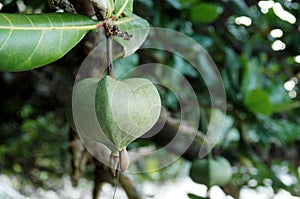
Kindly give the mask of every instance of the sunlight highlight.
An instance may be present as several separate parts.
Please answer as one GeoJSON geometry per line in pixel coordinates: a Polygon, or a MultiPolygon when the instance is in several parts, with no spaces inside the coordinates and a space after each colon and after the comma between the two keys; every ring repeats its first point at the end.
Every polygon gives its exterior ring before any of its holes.
{"type": "Polygon", "coordinates": [[[295,77],[292,78],[288,81],[284,83],[284,87],[286,91],[287,89],[289,97],[292,98],[296,98],[297,96],[297,91],[296,93],[295,87],[298,83],[298,79],[295,77]]]}
{"type": "Polygon", "coordinates": [[[298,55],[294,57],[294,61],[298,63],[300,63],[300,55],[298,55]]]}
{"type": "Polygon", "coordinates": [[[297,96],[297,92],[294,90],[290,91],[289,92],[289,97],[292,98],[296,98],[297,96]]]}
{"type": "Polygon", "coordinates": [[[246,16],[239,16],[241,17],[237,17],[235,20],[235,23],[238,25],[242,25],[249,26],[253,23],[252,22],[251,18],[250,18],[246,16]]]}
{"type": "Polygon", "coordinates": [[[277,40],[273,42],[272,47],[273,50],[276,51],[284,50],[286,48],[286,44],[284,43],[280,40],[277,40]]]}
{"type": "Polygon", "coordinates": [[[295,85],[296,84],[292,81],[287,81],[286,83],[285,81],[284,88],[288,91],[292,91],[294,89],[295,85]]]}
{"type": "Polygon", "coordinates": [[[274,3],[274,1],[259,1],[258,5],[261,9],[261,12],[265,14],[268,13],[269,9],[273,7],[274,3]]]}
{"type": "Polygon", "coordinates": [[[283,9],[280,3],[275,3],[273,6],[274,13],[281,19],[290,23],[293,24],[297,21],[296,20],[295,16],[288,12],[283,9]]]}
{"type": "Polygon", "coordinates": [[[281,19],[290,23],[293,24],[296,22],[296,17],[287,11],[283,9],[282,5],[280,3],[276,2],[276,3],[272,0],[268,1],[260,1],[259,0],[258,5],[260,8],[262,13],[266,14],[267,12],[268,14],[269,9],[273,8],[274,13],[281,19]]]}
{"type": "Polygon", "coordinates": [[[273,29],[270,33],[270,35],[274,38],[279,38],[283,36],[283,31],[280,29],[273,29]]]}

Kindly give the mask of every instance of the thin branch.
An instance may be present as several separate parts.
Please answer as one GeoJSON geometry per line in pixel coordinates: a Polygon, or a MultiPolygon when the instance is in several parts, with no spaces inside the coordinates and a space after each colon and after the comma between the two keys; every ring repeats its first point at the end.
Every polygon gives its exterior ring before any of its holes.
{"type": "Polygon", "coordinates": [[[166,114],[162,114],[161,116],[163,121],[165,120],[169,125],[176,129],[178,129],[178,132],[183,134],[195,136],[199,138],[204,141],[205,139],[206,141],[205,134],[198,130],[192,127],[190,127],[187,121],[177,119],[170,116],[166,114]]]}
{"type": "MultiPolygon", "coordinates": [[[[102,186],[105,182],[116,185],[116,178],[112,176],[113,175],[109,172],[109,168],[101,164],[100,162],[96,161],[95,164],[95,176],[93,192],[93,197],[94,199],[99,198],[102,186]]],[[[129,199],[143,199],[142,193],[139,192],[134,183],[130,178],[120,171],[118,174],[119,176],[119,182],[122,187],[126,193],[129,199]]]]}
{"type": "Polygon", "coordinates": [[[107,40],[107,62],[108,68],[107,66],[108,75],[112,77],[114,77],[113,68],[113,63],[112,48],[112,37],[108,37],[107,40]]]}

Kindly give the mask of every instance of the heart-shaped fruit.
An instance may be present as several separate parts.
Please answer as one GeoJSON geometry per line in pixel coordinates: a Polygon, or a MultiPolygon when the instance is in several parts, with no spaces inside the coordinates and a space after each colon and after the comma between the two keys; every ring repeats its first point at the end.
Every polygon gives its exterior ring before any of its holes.
{"type": "Polygon", "coordinates": [[[214,185],[219,185],[221,186],[226,184],[231,180],[232,174],[232,169],[230,163],[225,158],[221,157],[218,157],[215,159],[210,158],[206,159],[199,159],[194,161],[190,170],[190,176],[193,181],[200,184],[204,184],[210,187],[214,185]]]}
{"type": "Polygon", "coordinates": [[[71,120],[71,124],[80,135],[92,139],[105,145],[113,152],[118,152],[126,148],[128,144],[148,131],[157,121],[159,117],[161,109],[161,102],[159,94],[155,86],[149,80],[141,78],[133,78],[122,80],[117,80],[109,76],[106,76],[101,80],[94,78],[88,78],[81,81],[76,84],[73,89],[72,102],[72,112],[73,120],[71,120]]]}

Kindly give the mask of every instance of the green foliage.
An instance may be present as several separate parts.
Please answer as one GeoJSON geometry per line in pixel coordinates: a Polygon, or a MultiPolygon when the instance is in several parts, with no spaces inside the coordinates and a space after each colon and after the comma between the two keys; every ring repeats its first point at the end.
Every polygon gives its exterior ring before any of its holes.
{"type": "MultiPolygon", "coordinates": [[[[62,57],[68,52],[91,30],[96,29],[101,22],[97,22],[85,16],[74,14],[40,14],[32,15],[10,14],[2,14],[1,12],[0,16],[2,19],[0,23],[0,71],[21,71],[30,70],[50,63],[62,57]]],[[[148,29],[149,25],[147,21],[137,16],[132,14],[133,0],[128,0],[126,6],[124,7],[120,0],[115,5],[118,10],[123,9],[123,16],[115,23],[123,30],[134,36],[130,41],[126,41],[121,38],[114,37],[116,41],[124,47],[124,57],[128,56],[132,54],[141,46],[148,34],[148,29]]]]}
{"type": "MultiPolygon", "coordinates": [[[[12,174],[19,176],[25,184],[32,180],[41,186],[48,187],[46,181],[52,181],[54,177],[59,178],[63,173],[67,171],[67,168],[64,162],[68,157],[67,149],[68,145],[66,138],[68,129],[66,123],[62,120],[56,117],[53,113],[49,112],[44,115],[35,116],[34,112],[36,111],[29,104],[22,107],[19,113],[23,120],[17,133],[13,122],[7,124],[5,131],[11,135],[5,138],[5,143],[0,143],[0,156],[2,157],[0,161],[1,171],[6,174],[12,174]]],[[[3,123],[0,129],[4,130],[3,123]]],[[[2,137],[4,132],[2,131],[2,137]]]]}
{"type": "Polygon", "coordinates": [[[196,22],[209,23],[215,21],[220,15],[223,11],[223,7],[216,4],[208,3],[200,3],[192,6],[190,11],[191,13],[191,19],[196,22]]]}
{"type": "MultiPolygon", "coordinates": [[[[300,37],[297,23],[292,24],[279,18],[272,8],[262,12],[256,1],[240,0],[227,1],[189,0],[147,0],[134,2],[134,12],[145,19],[131,15],[131,7],[126,7],[123,13],[128,16],[118,19],[117,24],[122,30],[127,30],[134,36],[139,34],[144,38],[146,34],[131,32],[133,27],[147,30],[148,25],[174,29],[186,34],[200,43],[208,51],[220,70],[226,91],[228,102],[227,106],[226,127],[222,132],[221,139],[212,151],[214,157],[224,156],[234,168],[232,179],[229,184],[222,185],[223,191],[237,199],[238,193],[242,187],[256,189],[261,186],[271,188],[275,193],[282,189],[289,191],[293,195],[300,196],[299,187],[299,143],[300,137],[299,116],[299,82],[292,90],[298,94],[291,99],[291,91],[284,88],[284,83],[293,78],[299,79],[299,64],[294,61],[294,57],[299,54],[300,37]],[[285,43],[285,49],[277,51],[272,50],[272,45],[275,40],[280,40],[285,43]],[[236,24],[236,19],[241,16],[245,16],[251,18],[251,25],[236,24]],[[278,38],[271,37],[270,33],[274,28],[283,30],[283,36],[278,38]],[[284,184],[284,176],[290,176],[292,180],[290,184],[284,184]],[[127,24],[121,22],[131,18],[135,18],[127,24]]],[[[47,73],[40,78],[38,82],[33,83],[26,77],[21,83],[16,81],[17,75],[9,73],[2,73],[0,88],[6,91],[1,100],[0,145],[0,167],[3,172],[18,175],[27,174],[21,171],[30,170],[39,174],[43,171],[41,167],[34,167],[37,159],[40,165],[45,165],[53,171],[61,171],[67,173],[59,160],[65,157],[66,137],[65,124],[59,123],[64,120],[56,115],[60,112],[56,108],[58,102],[50,104],[45,102],[58,96],[64,96],[63,91],[58,95],[41,95],[41,89],[51,90],[50,84],[43,85],[42,81],[44,77],[50,76],[59,79],[66,79],[66,74],[72,74],[74,69],[69,67],[71,61],[79,66],[82,59],[73,59],[79,55],[83,55],[82,50],[78,46],[73,49],[79,54],[68,53],[64,58],[53,64],[54,68],[59,68],[64,72],[57,72],[52,75],[53,69],[45,68],[39,69],[34,73],[41,74],[47,73]],[[44,102],[45,107],[36,108],[32,106],[26,106],[29,96],[39,96],[35,101],[44,102]],[[40,89],[24,89],[24,82],[35,85],[40,89]],[[15,96],[14,93],[22,93],[22,90],[26,95],[15,96]],[[60,137],[56,132],[62,132],[60,137]]],[[[206,132],[211,114],[209,94],[205,85],[204,79],[208,79],[208,83],[213,84],[214,80],[210,76],[210,67],[206,64],[202,64],[205,77],[195,72],[192,67],[181,58],[161,51],[144,50],[129,57],[138,47],[143,39],[138,42],[119,40],[131,65],[157,62],[168,65],[183,74],[190,82],[197,94],[201,108],[201,114],[199,130],[206,132]]],[[[172,116],[180,116],[178,102],[171,92],[162,88],[162,102],[166,105],[172,116]]],[[[299,19],[299,3],[295,1],[278,1],[284,9],[299,19]]],[[[166,38],[174,40],[179,47],[201,61],[201,56],[195,56],[189,45],[177,38],[166,38]]],[[[2,12],[20,12],[14,1],[4,1],[2,12]]],[[[26,12],[39,8],[44,12],[46,8],[39,7],[36,1],[24,1],[26,5],[30,3],[26,12]]],[[[0,63],[12,62],[12,68],[16,67],[15,58],[10,60],[0,52],[0,63]]],[[[144,178],[159,180],[161,176],[168,176],[161,171],[144,178]]],[[[121,64],[115,68],[121,71],[117,76],[124,73],[134,66],[122,67],[121,64]]],[[[154,160],[147,163],[148,168],[158,168],[159,162],[154,160]]],[[[162,76],[162,80],[167,80],[174,85],[178,83],[176,78],[162,76]]],[[[134,146],[147,146],[151,141],[139,140],[134,146]]],[[[48,172],[49,178],[45,178],[43,173],[39,179],[45,181],[55,176],[56,172],[48,172]]],[[[120,3],[112,11],[112,15],[118,13],[120,3]]],[[[190,193],[189,198],[202,198],[190,193]]],[[[185,94],[186,90],[181,90],[180,94],[185,94]]],[[[58,53],[56,49],[49,53],[58,53]]],[[[199,138],[198,143],[204,142],[199,138]]],[[[205,180],[205,176],[198,179],[205,180]]],[[[61,82],[60,86],[67,84],[61,82]]],[[[127,6],[132,6],[131,1],[127,6]]],[[[5,38],[3,33],[0,38],[5,38]]],[[[133,167],[141,166],[137,164],[133,167]]]]}
{"type": "Polygon", "coordinates": [[[21,71],[28,70],[48,64],[62,57],[79,42],[88,31],[95,28],[98,23],[85,16],[70,14],[46,14],[32,15],[10,14],[4,14],[0,13],[0,71],[21,71]]]}

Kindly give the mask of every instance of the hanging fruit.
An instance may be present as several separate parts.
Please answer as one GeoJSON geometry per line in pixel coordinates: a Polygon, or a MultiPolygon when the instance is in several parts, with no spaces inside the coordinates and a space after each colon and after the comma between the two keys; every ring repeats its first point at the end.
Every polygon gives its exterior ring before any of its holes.
{"type": "Polygon", "coordinates": [[[148,131],[157,121],[159,117],[161,109],[161,102],[159,94],[155,86],[148,79],[138,78],[134,78],[119,80],[109,76],[105,76],[101,80],[94,78],[88,78],[81,81],[76,84],[73,89],[72,102],[72,114],[70,123],[80,135],[101,143],[108,147],[112,151],[111,158],[111,166],[115,171],[118,167],[122,172],[128,168],[129,161],[126,147],[133,141],[148,131]]]}
{"type": "Polygon", "coordinates": [[[190,171],[190,176],[193,181],[197,183],[206,185],[206,186],[210,187],[214,185],[219,185],[221,186],[226,184],[231,180],[232,174],[232,168],[229,162],[225,158],[221,157],[217,157],[216,159],[211,158],[203,159],[198,159],[193,162],[190,171]]]}

